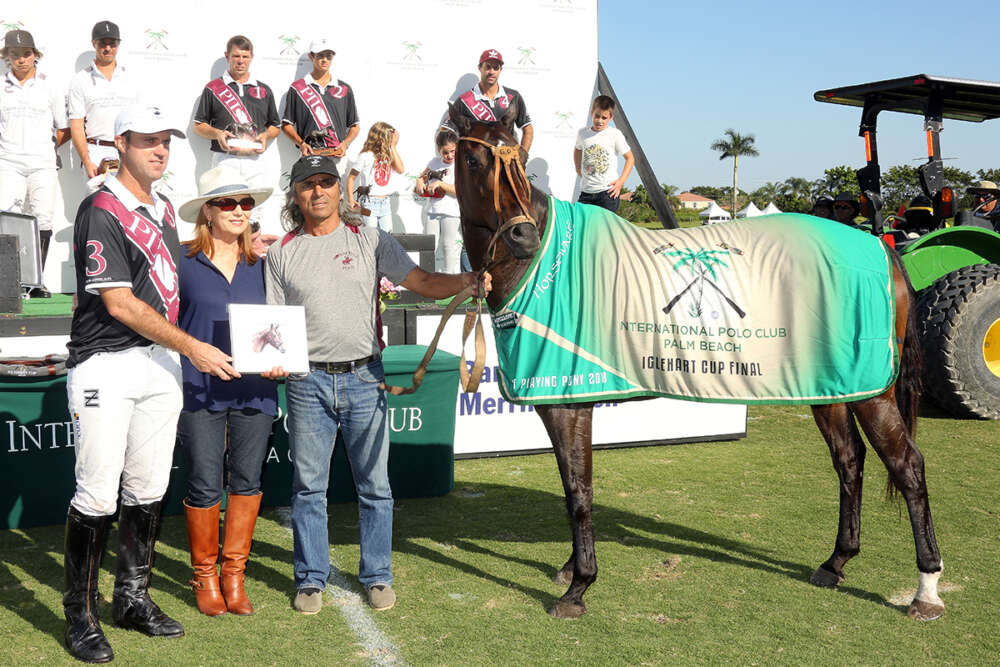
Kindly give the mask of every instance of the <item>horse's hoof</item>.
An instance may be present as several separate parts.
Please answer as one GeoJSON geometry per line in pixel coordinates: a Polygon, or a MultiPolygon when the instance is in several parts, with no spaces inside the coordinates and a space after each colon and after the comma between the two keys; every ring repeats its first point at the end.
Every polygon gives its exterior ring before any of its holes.
{"type": "Polygon", "coordinates": [[[548,613],[556,618],[573,619],[578,618],[584,614],[586,610],[585,605],[565,602],[560,600],[550,609],[548,613]]]}
{"type": "Polygon", "coordinates": [[[552,577],[552,581],[555,583],[567,586],[572,583],[573,575],[573,570],[564,569],[559,571],[552,577]]]}
{"type": "Polygon", "coordinates": [[[938,619],[943,615],[944,605],[914,599],[911,603],[908,609],[907,614],[910,618],[921,621],[932,621],[938,619]]]}
{"type": "Polygon", "coordinates": [[[844,581],[844,577],[821,566],[813,573],[810,579],[810,583],[819,587],[834,588],[844,581]]]}

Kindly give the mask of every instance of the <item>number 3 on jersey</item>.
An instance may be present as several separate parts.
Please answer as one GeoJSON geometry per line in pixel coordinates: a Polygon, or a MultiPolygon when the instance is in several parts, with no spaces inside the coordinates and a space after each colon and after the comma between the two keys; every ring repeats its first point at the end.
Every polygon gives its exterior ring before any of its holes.
{"type": "Polygon", "coordinates": [[[88,256],[88,260],[86,272],[88,277],[102,274],[107,267],[107,261],[102,257],[103,245],[98,241],[88,241],[87,246],[88,250],[92,250],[88,256]],[[92,266],[97,267],[92,269],[92,266]]]}

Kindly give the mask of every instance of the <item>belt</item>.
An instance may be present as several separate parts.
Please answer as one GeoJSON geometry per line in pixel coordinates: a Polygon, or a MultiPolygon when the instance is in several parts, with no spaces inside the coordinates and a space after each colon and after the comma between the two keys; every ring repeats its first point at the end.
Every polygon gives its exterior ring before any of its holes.
{"type": "Polygon", "coordinates": [[[86,141],[87,143],[100,146],[111,147],[115,147],[115,143],[112,141],[102,140],[91,138],[87,138],[86,141]]]}
{"type": "Polygon", "coordinates": [[[310,369],[323,371],[329,374],[338,374],[352,371],[356,368],[367,364],[380,358],[379,354],[374,354],[363,358],[351,361],[337,362],[325,362],[309,361],[310,369]]]}

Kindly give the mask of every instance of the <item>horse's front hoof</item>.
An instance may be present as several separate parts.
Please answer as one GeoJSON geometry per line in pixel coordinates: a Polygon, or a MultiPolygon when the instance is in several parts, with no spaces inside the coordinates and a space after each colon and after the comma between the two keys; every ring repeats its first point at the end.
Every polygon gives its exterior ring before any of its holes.
{"type": "Polygon", "coordinates": [[[814,572],[810,578],[810,583],[818,587],[835,588],[844,581],[844,577],[821,566],[814,572]]]}
{"type": "Polygon", "coordinates": [[[911,603],[908,609],[907,614],[910,618],[921,621],[932,621],[938,619],[943,615],[944,605],[928,602],[922,600],[914,599],[911,603]]]}
{"type": "Polygon", "coordinates": [[[571,619],[579,618],[585,613],[586,609],[584,604],[571,603],[560,600],[550,609],[548,613],[556,618],[571,619]]]}
{"type": "Polygon", "coordinates": [[[573,575],[573,569],[562,569],[555,574],[552,578],[552,582],[567,586],[572,583],[573,575]]]}

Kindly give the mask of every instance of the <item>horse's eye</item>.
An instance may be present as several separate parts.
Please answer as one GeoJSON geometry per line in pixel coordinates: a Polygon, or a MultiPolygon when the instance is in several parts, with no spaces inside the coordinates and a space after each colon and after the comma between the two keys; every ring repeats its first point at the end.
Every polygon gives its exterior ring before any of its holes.
{"type": "Polygon", "coordinates": [[[479,168],[480,164],[478,160],[475,156],[471,155],[466,155],[466,163],[468,167],[474,169],[479,168]]]}

